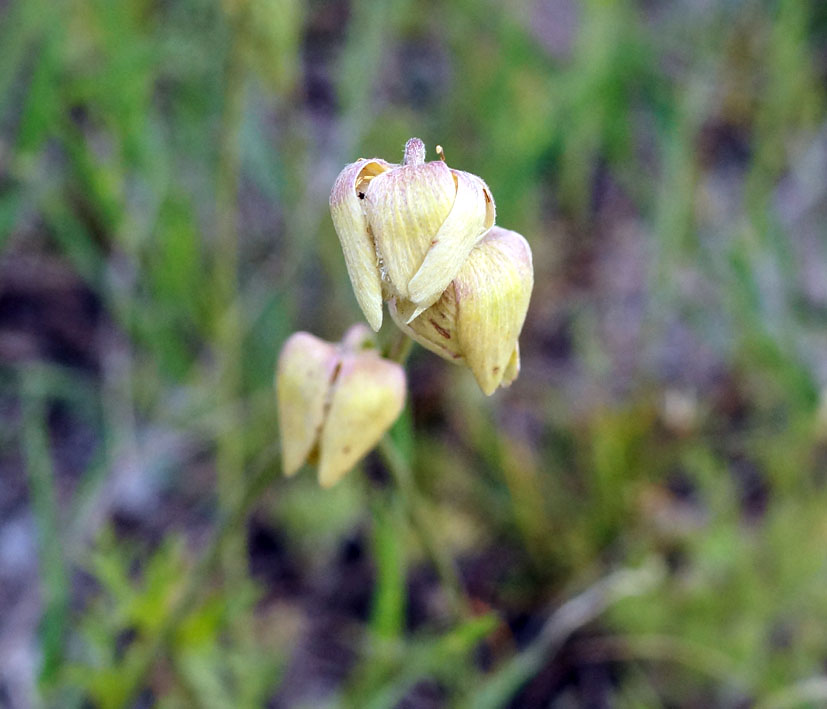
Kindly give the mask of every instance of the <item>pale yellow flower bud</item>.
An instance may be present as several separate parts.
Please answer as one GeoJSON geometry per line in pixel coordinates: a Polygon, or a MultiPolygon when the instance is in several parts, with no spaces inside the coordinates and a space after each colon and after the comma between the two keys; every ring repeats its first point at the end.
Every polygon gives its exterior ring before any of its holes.
{"type": "Polygon", "coordinates": [[[366,348],[370,340],[370,333],[364,326],[356,325],[348,331],[340,344],[329,343],[305,332],[294,333],[286,342],[280,355],[276,373],[276,388],[284,470],[286,475],[293,475],[306,462],[318,462],[320,484],[325,488],[334,485],[365,455],[374,447],[400,414],[404,405],[406,386],[404,370],[399,364],[382,358],[375,350],[366,348]]]}
{"type": "Polygon", "coordinates": [[[426,163],[424,143],[413,137],[406,146],[402,165],[390,164],[380,159],[361,159],[345,167],[336,180],[330,196],[331,215],[342,246],[349,275],[359,304],[372,328],[378,330],[382,322],[382,299],[402,298],[414,305],[408,317],[412,319],[436,302],[457,274],[471,251],[494,223],[495,207],[490,190],[480,177],[449,168],[443,160],[426,163]]]}
{"type": "Polygon", "coordinates": [[[484,394],[490,395],[500,386],[508,386],[520,372],[518,338],[526,316],[533,283],[532,257],[529,245],[520,234],[494,226],[471,252],[458,273],[439,300],[413,321],[409,313],[416,311],[416,305],[400,298],[390,301],[389,310],[396,324],[408,335],[431,351],[450,361],[469,366],[484,394]]]}

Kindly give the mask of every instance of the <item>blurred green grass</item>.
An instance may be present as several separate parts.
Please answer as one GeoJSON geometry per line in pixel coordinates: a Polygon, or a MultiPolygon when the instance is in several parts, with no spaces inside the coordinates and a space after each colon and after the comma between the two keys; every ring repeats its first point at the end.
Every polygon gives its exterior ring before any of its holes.
{"type": "Polygon", "coordinates": [[[295,0],[65,0],[11,0],[0,4],[0,464],[6,483],[0,522],[31,508],[38,539],[38,575],[9,586],[0,647],[23,647],[30,637],[11,621],[35,584],[39,591],[35,676],[0,669],[0,697],[52,706],[309,706],[479,705],[483,700],[518,706],[581,706],[592,698],[612,706],[817,706],[825,703],[827,466],[827,6],[817,0],[446,2],[295,0]],[[476,617],[454,621],[414,534],[373,459],[332,491],[318,490],[309,471],[289,482],[279,479],[271,371],[286,335],[301,328],[334,340],[359,316],[327,210],[327,193],[340,167],[364,154],[396,160],[411,134],[444,148],[450,164],[483,176],[496,196],[499,224],[524,232],[534,249],[537,285],[522,342],[523,373],[512,389],[485,400],[465,373],[417,350],[411,362],[411,409],[393,433],[424,494],[436,535],[458,561],[476,617]],[[531,644],[554,609],[614,570],[649,563],[666,569],[656,585],[611,605],[554,652],[531,644]],[[197,561],[212,529],[227,530],[221,563],[204,569],[197,561]],[[259,477],[271,481],[257,499],[245,500],[242,491],[259,477]],[[239,505],[249,522],[228,524],[239,505]]]}

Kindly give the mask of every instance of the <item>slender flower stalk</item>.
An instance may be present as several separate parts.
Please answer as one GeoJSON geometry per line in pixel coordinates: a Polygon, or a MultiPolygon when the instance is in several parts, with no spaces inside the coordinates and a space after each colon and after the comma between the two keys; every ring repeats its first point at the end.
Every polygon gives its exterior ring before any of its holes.
{"type": "Polygon", "coordinates": [[[447,548],[435,537],[433,521],[416,485],[412,471],[390,436],[384,436],[378,447],[378,451],[391,475],[402,498],[411,524],[414,529],[425,552],[430,558],[447,594],[451,612],[456,618],[466,618],[470,616],[468,602],[457,567],[447,548]]]}

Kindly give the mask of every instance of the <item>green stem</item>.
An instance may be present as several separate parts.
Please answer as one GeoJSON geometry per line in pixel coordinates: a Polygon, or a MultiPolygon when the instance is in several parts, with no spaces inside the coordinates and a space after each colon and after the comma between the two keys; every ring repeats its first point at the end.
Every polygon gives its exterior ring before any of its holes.
{"type": "MultiPolygon", "coordinates": [[[[448,595],[452,613],[459,618],[467,618],[471,615],[457,568],[446,547],[440,543],[433,532],[433,522],[423,499],[416,486],[412,470],[390,436],[386,435],[378,446],[378,450],[395,481],[411,523],[426,553],[430,558],[448,595]]],[[[400,330],[396,330],[395,334],[385,349],[384,356],[388,359],[404,364],[412,348],[413,340],[400,330]]]]}
{"type": "Polygon", "coordinates": [[[445,545],[438,540],[433,531],[434,525],[425,503],[416,487],[412,471],[390,436],[385,436],[378,446],[378,450],[394,480],[401,496],[411,523],[426,553],[430,558],[447,593],[452,613],[459,618],[467,618],[471,615],[457,568],[445,545]]]}
{"type": "Polygon", "coordinates": [[[376,566],[376,589],[372,614],[371,627],[374,637],[386,641],[398,640],[404,626],[406,562],[403,543],[404,537],[405,519],[400,504],[401,500],[395,499],[385,490],[371,489],[370,504],[373,519],[372,536],[373,555],[376,566]]]}

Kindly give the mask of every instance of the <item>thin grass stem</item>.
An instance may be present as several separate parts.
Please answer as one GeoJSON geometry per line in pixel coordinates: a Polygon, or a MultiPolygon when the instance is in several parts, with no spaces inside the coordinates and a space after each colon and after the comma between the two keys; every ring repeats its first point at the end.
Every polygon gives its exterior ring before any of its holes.
{"type": "Polygon", "coordinates": [[[447,594],[452,613],[458,618],[470,617],[467,599],[462,584],[458,570],[445,545],[441,544],[434,533],[435,526],[424,501],[416,487],[412,470],[390,436],[385,436],[378,446],[378,451],[395,482],[410,521],[426,553],[430,558],[447,594]]]}

